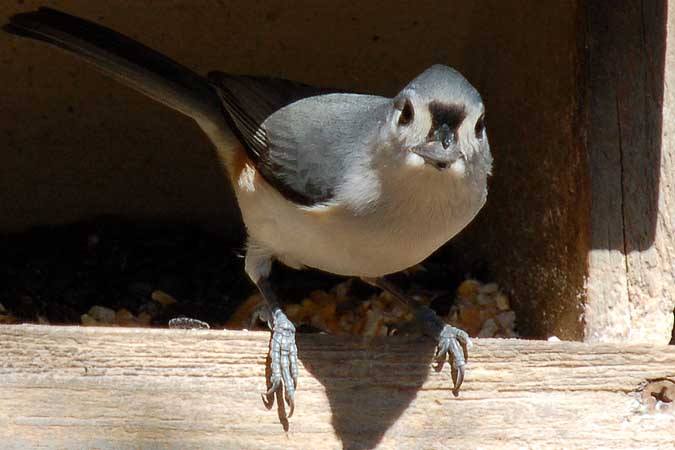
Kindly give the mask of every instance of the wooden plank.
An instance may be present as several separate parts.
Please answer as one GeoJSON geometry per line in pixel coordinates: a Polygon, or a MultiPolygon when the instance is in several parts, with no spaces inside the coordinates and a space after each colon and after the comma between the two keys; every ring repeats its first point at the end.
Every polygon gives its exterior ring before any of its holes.
{"type": "MultiPolygon", "coordinates": [[[[655,396],[639,391],[649,379],[675,379],[675,347],[508,340],[478,340],[470,356],[468,376],[458,399],[451,396],[448,367],[439,373],[429,368],[434,345],[426,339],[409,337],[364,339],[316,335],[298,335],[301,369],[296,413],[288,422],[277,405],[267,411],[259,395],[265,388],[265,358],[269,334],[254,332],[62,327],[23,325],[0,327],[0,438],[3,449],[68,449],[91,448],[103,449],[364,448],[665,448],[672,449],[675,441],[675,403],[661,403],[662,411],[653,411],[655,396]]],[[[654,385],[655,394],[665,400],[675,398],[675,389],[665,381],[668,392],[654,385]]]]}
{"type": "Polygon", "coordinates": [[[675,23],[675,13],[664,0],[652,1],[634,0],[618,2],[608,1],[587,2],[587,52],[586,56],[587,114],[586,142],[589,155],[592,191],[591,232],[591,252],[589,258],[588,295],[585,312],[585,338],[589,341],[615,341],[626,340],[659,343],[667,343],[671,338],[675,305],[675,280],[672,276],[675,258],[675,185],[674,181],[675,97],[672,87],[675,82],[675,52],[669,30],[675,23]]]}

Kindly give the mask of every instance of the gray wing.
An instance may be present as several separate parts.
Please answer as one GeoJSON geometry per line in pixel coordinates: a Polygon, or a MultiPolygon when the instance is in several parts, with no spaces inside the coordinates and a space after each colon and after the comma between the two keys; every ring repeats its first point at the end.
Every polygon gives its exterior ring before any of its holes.
{"type": "Polygon", "coordinates": [[[340,93],[333,90],[313,87],[285,80],[227,75],[222,73],[213,73],[208,77],[216,86],[231,124],[245,147],[249,157],[263,177],[289,200],[305,206],[331,201],[349,169],[348,163],[358,157],[361,162],[366,155],[362,155],[374,130],[376,107],[385,103],[389,99],[374,96],[340,93]]]}

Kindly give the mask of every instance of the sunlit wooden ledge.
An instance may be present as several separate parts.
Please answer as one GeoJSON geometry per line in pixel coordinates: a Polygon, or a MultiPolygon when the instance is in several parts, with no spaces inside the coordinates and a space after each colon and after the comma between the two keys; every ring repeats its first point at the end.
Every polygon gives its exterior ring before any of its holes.
{"type": "Polygon", "coordinates": [[[269,335],[263,332],[98,328],[21,325],[0,327],[0,448],[194,449],[273,448],[573,448],[672,448],[675,437],[675,346],[620,345],[488,339],[478,340],[471,353],[466,381],[458,398],[451,396],[448,366],[439,373],[429,367],[433,345],[424,338],[395,337],[370,340],[319,335],[298,335],[301,368],[296,412],[288,421],[277,403],[268,411],[259,396],[265,388],[265,366],[269,335]]]}

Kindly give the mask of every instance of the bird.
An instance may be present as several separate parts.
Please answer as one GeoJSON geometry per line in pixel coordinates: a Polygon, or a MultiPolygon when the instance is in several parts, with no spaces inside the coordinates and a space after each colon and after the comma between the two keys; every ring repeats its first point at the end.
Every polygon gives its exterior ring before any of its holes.
{"type": "Polygon", "coordinates": [[[2,28],[11,34],[49,43],[83,59],[108,76],[193,119],[223,156],[247,233],[244,270],[262,296],[271,333],[269,355],[271,370],[268,390],[261,395],[269,399],[281,389],[293,415],[298,374],[298,357],[294,325],[286,316],[269,278],[275,261],[295,269],[309,268],[358,279],[384,290],[411,307],[424,332],[437,342],[435,361],[450,360],[455,396],[464,380],[467,353],[473,342],[466,332],[443,322],[431,309],[407,295],[392,282],[388,276],[419,264],[468,225],[486,203],[488,179],[493,166],[486,128],[485,107],[479,92],[457,70],[442,64],[431,65],[392,97],[354,93],[270,77],[232,74],[217,71],[201,75],[127,36],[88,20],[46,7],[12,16],[2,28]]]}

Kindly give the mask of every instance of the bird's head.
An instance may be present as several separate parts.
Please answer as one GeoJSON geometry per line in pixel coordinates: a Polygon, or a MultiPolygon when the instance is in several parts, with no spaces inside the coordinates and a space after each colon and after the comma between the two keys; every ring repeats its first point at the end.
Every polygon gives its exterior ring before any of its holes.
{"type": "Polygon", "coordinates": [[[392,101],[387,127],[391,138],[398,150],[398,156],[406,165],[420,168],[464,173],[468,164],[477,157],[491,166],[491,159],[485,123],[485,110],[481,97],[476,89],[457,71],[449,67],[435,64],[410,82],[392,101]]]}

